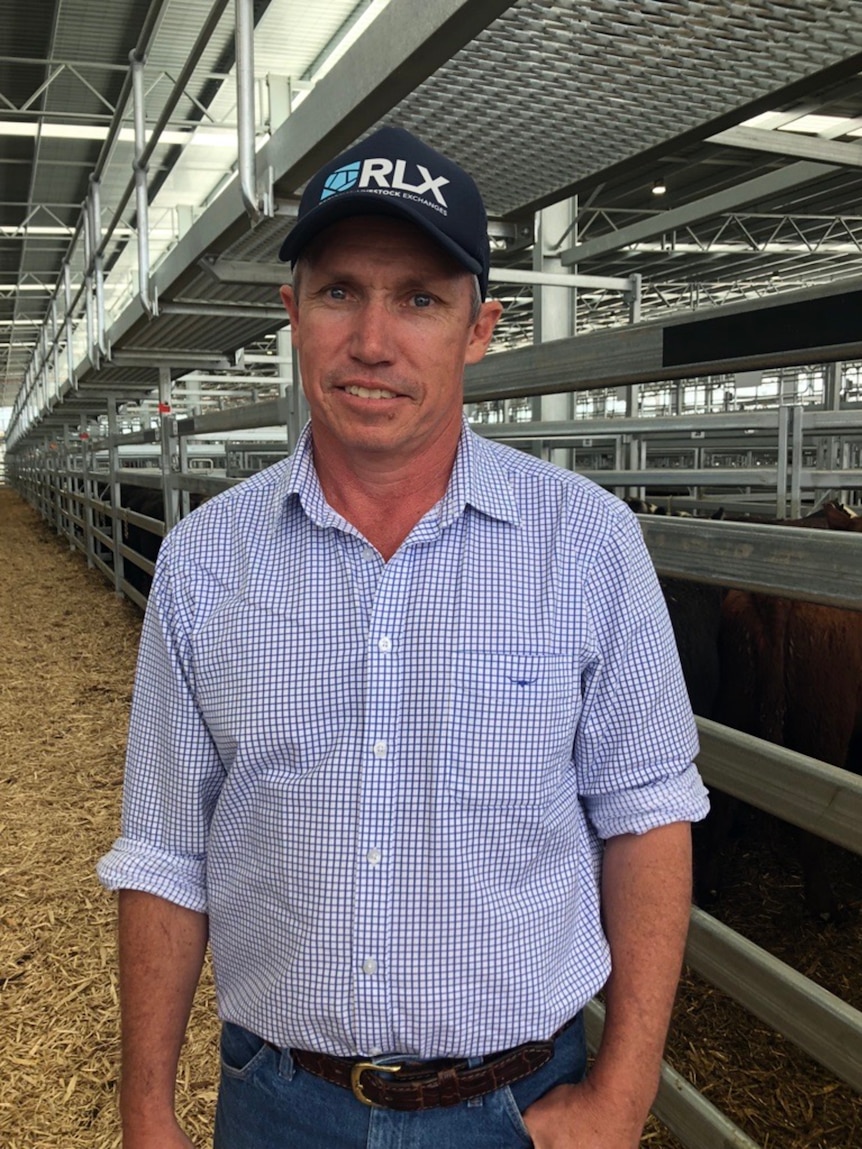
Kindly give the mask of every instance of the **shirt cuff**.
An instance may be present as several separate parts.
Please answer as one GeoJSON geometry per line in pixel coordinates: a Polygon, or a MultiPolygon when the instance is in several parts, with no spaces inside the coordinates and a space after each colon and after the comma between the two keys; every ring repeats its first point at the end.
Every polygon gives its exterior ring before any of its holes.
{"type": "Polygon", "coordinates": [[[584,798],[589,816],[598,836],[604,840],[624,834],[642,834],[661,826],[677,822],[695,822],[705,818],[709,810],[708,793],[693,762],[685,770],[660,777],[647,785],[617,794],[589,795],[584,798]]]}
{"type": "Polygon", "coordinates": [[[97,862],[96,871],[102,885],[109,890],[133,889],[153,894],[190,910],[206,913],[208,908],[206,886],[206,856],[174,854],[154,847],[147,842],[120,836],[114,844],[112,849],[97,862]]]}

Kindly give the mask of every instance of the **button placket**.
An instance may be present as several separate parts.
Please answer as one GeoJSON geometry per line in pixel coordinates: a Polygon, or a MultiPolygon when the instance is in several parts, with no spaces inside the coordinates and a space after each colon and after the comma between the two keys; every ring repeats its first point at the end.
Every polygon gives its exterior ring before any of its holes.
{"type": "MultiPolygon", "coordinates": [[[[392,939],[393,865],[394,852],[398,847],[399,826],[392,812],[398,808],[400,750],[403,697],[400,660],[398,656],[398,633],[409,582],[410,565],[401,555],[382,566],[367,599],[365,726],[367,739],[360,784],[357,853],[357,890],[354,945],[357,979],[355,983],[357,1015],[356,1030],[358,1040],[387,1047],[391,1042],[386,1023],[391,1011],[388,954],[392,939]]],[[[363,563],[363,571],[377,570],[363,563]]]]}

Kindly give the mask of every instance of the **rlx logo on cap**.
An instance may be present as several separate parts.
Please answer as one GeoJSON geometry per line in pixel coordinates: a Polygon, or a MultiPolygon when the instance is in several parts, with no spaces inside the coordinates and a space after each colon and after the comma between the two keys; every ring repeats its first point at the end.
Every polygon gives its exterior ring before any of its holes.
{"type": "Polygon", "coordinates": [[[331,172],[326,179],[320,197],[321,201],[339,193],[355,188],[369,188],[373,182],[379,189],[405,191],[422,195],[430,191],[444,209],[448,207],[440,189],[451,181],[444,177],[434,179],[423,165],[414,165],[424,182],[420,184],[409,184],[405,178],[407,162],[403,160],[392,161],[381,157],[348,164],[331,172]]]}

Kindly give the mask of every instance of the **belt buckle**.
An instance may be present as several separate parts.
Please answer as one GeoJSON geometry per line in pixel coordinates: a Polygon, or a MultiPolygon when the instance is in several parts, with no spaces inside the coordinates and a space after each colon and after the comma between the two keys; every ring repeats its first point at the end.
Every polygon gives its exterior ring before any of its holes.
{"type": "Polygon", "coordinates": [[[352,1067],[350,1073],[350,1083],[353,1094],[360,1102],[369,1107],[384,1108],[366,1096],[362,1088],[361,1075],[367,1070],[396,1074],[404,1067],[400,1064],[396,1065],[389,1065],[368,1061],[358,1061],[352,1067]]]}

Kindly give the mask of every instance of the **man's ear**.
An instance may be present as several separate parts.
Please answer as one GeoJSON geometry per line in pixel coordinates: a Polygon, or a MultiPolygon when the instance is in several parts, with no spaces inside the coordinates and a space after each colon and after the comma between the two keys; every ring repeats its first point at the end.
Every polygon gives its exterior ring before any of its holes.
{"type": "Polygon", "coordinates": [[[482,305],[478,316],[472,327],[467,348],[465,354],[465,364],[478,362],[484,355],[493,336],[494,330],[503,310],[503,305],[497,300],[491,299],[485,301],[482,305]]]}
{"type": "Polygon", "coordinates": [[[299,319],[297,302],[295,292],[293,287],[289,285],[282,285],[279,290],[282,301],[288,315],[290,321],[291,335],[293,341],[295,342],[299,319]]]}

